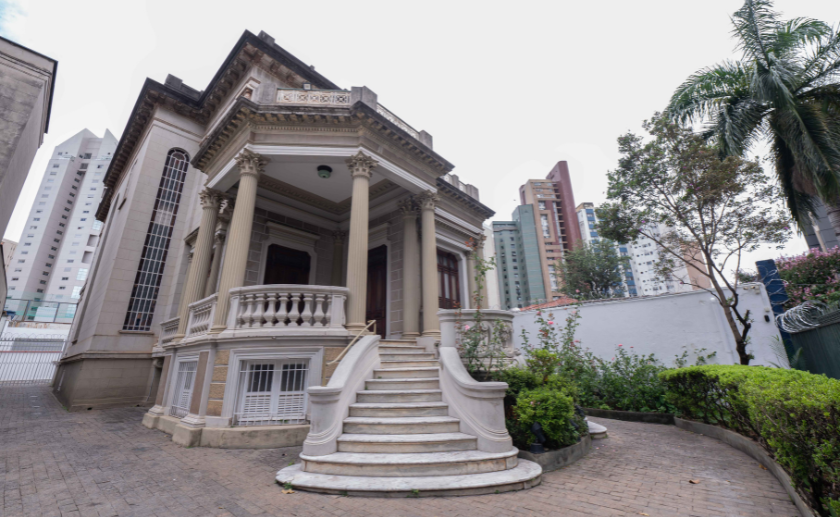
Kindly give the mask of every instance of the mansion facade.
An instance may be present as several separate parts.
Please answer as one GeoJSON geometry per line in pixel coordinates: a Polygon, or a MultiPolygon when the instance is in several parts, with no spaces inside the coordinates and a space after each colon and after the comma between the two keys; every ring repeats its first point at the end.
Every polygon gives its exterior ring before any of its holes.
{"type": "Polygon", "coordinates": [[[107,190],[95,216],[104,223],[99,245],[54,386],[57,396],[72,410],[113,406],[155,404],[151,414],[177,418],[194,426],[225,427],[270,421],[307,424],[306,387],[325,384],[336,364],[329,365],[364,328],[384,339],[439,338],[438,308],[470,307],[474,264],[467,240],[483,241],[482,223],[494,213],[479,202],[477,190],[449,175],[454,166],[434,152],[431,134],[415,129],[379,104],[376,94],[364,86],[343,90],[276,45],[270,35],[245,32],[205,91],[197,91],[170,75],[164,85],[147,78],[103,180],[107,190]]]}

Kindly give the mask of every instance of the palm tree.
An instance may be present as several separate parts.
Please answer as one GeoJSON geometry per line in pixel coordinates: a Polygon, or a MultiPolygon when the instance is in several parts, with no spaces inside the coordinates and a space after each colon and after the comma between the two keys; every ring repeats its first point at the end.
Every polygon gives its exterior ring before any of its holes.
{"type": "Polygon", "coordinates": [[[811,225],[817,199],[822,199],[828,210],[835,232],[840,236],[840,83],[840,33],[824,22],[808,18],[781,21],[770,0],[746,0],[745,5],[732,16],[733,34],[744,57],[738,62],[728,61],[699,71],[687,79],[675,92],[667,109],[669,116],[682,123],[704,122],[703,135],[717,145],[723,155],[743,155],[760,139],[770,143],[777,176],[791,214],[801,228],[811,225]]]}

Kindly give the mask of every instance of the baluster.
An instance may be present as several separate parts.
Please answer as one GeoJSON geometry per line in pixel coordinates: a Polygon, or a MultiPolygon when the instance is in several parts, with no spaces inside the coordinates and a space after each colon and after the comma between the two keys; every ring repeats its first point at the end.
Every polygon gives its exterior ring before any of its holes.
{"type": "Polygon", "coordinates": [[[300,293],[290,293],[290,298],[292,301],[291,305],[291,309],[289,312],[289,326],[298,326],[297,320],[298,321],[300,315],[299,308],[299,303],[301,299],[300,293]]]}
{"type": "Polygon", "coordinates": [[[265,293],[258,293],[254,295],[254,310],[252,314],[252,318],[251,327],[262,327],[263,323],[263,316],[265,300],[265,293]]]}
{"type": "Polygon", "coordinates": [[[311,320],[313,312],[312,309],[313,293],[303,293],[304,306],[301,315],[302,320],[301,325],[303,327],[311,327],[311,320]]]}
{"type": "Polygon", "coordinates": [[[267,307],[265,311],[263,316],[265,321],[265,326],[270,327],[274,327],[275,305],[277,297],[277,293],[272,292],[267,294],[267,307]]]}
{"type": "Polygon", "coordinates": [[[325,326],[330,328],[332,317],[332,308],[334,297],[331,293],[325,296],[325,305],[324,309],[325,313],[325,326]]]}
{"type": "Polygon", "coordinates": [[[279,293],[278,300],[278,309],[276,315],[278,321],[277,325],[281,327],[286,326],[287,312],[288,297],[288,293],[279,293]]]}
{"type": "Polygon", "coordinates": [[[245,317],[245,327],[252,327],[254,326],[256,306],[256,298],[254,294],[247,295],[248,314],[246,319],[245,317]]]}
{"type": "Polygon", "coordinates": [[[239,315],[237,319],[237,328],[243,328],[249,326],[250,320],[250,315],[249,313],[251,308],[249,302],[250,295],[240,295],[240,308],[239,315]]]}
{"type": "Polygon", "coordinates": [[[325,295],[320,293],[315,295],[315,304],[314,319],[313,326],[318,327],[322,327],[323,325],[324,312],[322,306],[325,299],[325,295]]]}

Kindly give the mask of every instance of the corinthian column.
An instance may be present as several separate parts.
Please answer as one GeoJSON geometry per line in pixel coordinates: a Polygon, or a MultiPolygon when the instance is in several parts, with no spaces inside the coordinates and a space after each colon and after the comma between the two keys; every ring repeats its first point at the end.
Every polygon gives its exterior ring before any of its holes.
{"type": "Polygon", "coordinates": [[[414,338],[419,336],[419,299],[417,294],[420,290],[420,258],[418,246],[417,221],[417,208],[413,197],[402,201],[399,206],[403,216],[403,296],[403,327],[402,338],[414,338]]]}
{"type": "Polygon", "coordinates": [[[192,263],[189,269],[179,310],[179,323],[177,332],[173,339],[175,341],[182,339],[185,335],[187,327],[189,312],[189,305],[201,299],[205,289],[213,242],[213,236],[220,204],[222,198],[219,192],[209,189],[204,189],[199,195],[202,208],[202,212],[200,224],[194,250],[192,263]]]}
{"type": "Polygon", "coordinates": [[[208,279],[205,291],[205,298],[217,292],[219,275],[221,265],[224,252],[224,247],[228,224],[231,218],[232,206],[230,199],[225,199],[220,214],[219,212],[217,227],[215,234],[215,249],[208,279]]]}
{"type": "Polygon", "coordinates": [[[352,192],[347,269],[347,286],[349,290],[346,329],[356,334],[366,326],[367,265],[369,221],[369,185],[371,172],[378,162],[360,151],[346,160],[352,176],[352,192]]]}
{"type": "Polygon", "coordinates": [[[435,206],[439,199],[436,193],[427,191],[418,196],[421,212],[421,226],[422,234],[421,247],[422,269],[423,337],[440,337],[440,327],[437,313],[439,306],[439,302],[435,216],[435,206]]]}
{"type": "Polygon", "coordinates": [[[213,325],[208,333],[221,333],[226,327],[227,315],[229,310],[230,290],[244,285],[247,261],[250,245],[259,174],[263,172],[266,161],[263,157],[245,148],[235,159],[240,173],[239,185],[235,201],[235,205],[230,225],[226,254],[221,276],[217,303],[213,325]]]}
{"type": "Polygon", "coordinates": [[[331,285],[336,286],[340,286],[342,281],[343,259],[343,244],[348,232],[340,230],[333,231],[333,252],[331,278],[331,285]]]}

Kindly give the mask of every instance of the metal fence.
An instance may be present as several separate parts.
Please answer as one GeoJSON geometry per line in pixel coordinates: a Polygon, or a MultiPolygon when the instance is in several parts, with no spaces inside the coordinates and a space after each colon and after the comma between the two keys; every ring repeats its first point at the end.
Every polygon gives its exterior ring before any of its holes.
{"type": "MultiPolygon", "coordinates": [[[[805,368],[812,373],[824,374],[830,377],[840,379],[840,307],[827,305],[816,302],[807,302],[787,311],[778,317],[779,326],[789,334],[794,350],[794,356],[801,356],[805,368]]],[[[795,360],[790,362],[795,366],[795,360]]]]}
{"type": "Polygon", "coordinates": [[[54,376],[58,362],[64,349],[66,341],[64,336],[45,334],[40,335],[2,334],[0,338],[0,386],[32,384],[49,384],[54,376]]]}

